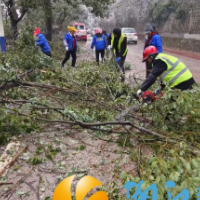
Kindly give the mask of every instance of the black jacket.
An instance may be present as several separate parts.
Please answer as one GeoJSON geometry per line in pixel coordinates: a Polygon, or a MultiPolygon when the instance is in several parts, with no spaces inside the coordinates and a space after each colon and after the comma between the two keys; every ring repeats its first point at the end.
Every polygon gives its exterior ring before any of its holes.
{"type": "MultiPolygon", "coordinates": [[[[122,60],[125,60],[126,56],[127,55],[123,56],[122,56],[125,52],[127,48],[127,38],[124,38],[124,39],[121,46],[121,51],[119,54],[118,48],[119,38],[121,37],[121,33],[119,37],[114,39],[114,44],[113,48],[114,48],[116,53],[116,57],[121,57],[122,60]]],[[[112,36],[111,34],[108,38],[108,45],[111,45],[112,37],[112,36]]]]}

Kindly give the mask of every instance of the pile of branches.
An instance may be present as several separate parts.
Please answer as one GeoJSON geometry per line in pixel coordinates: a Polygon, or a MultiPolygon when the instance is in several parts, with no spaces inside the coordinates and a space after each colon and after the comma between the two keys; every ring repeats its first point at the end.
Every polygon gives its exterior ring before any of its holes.
{"type": "MultiPolygon", "coordinates": [[[[198,87],[191,91],[182,92],[177,91],[173,91],[169,88],[165,89],[163,97],[157,102],[150,104],[139,102],[135,95],[138,88],[137,81],[132,86],[120,82],[121,74],[117,70],[114,61],[107,61],[103,66],[99,67],[94,63],[84,62],[74,69],[72,68],[60,69],[60,60],[49,58],[30,47],[23,44],[24,40],[19,40],[23,45],[18,45],[14,50],[10,50],[7,55],[1,58],[0,70],[1,94],[0,101],[1,105],[0,110],[1,115],[0,120],[1,142],[7,142],[10,136],[37,131],[42,131],[47,126],[54,127],[61,124],[67,128],[80,129],[88,129],[96,133],[108,136],[112,134],[120,134],[124,141],[123,146],[130,145],[135,146],[130,142],[133,138],[138,148],[137,154],[134,149],[130,156],[134,159],[138,159],[138,180],[131,178],[137,182],[142,179],[147,180],[149,184],[155,181],[160,184],[161,179],[157,180],[156,177],[162,174],[166,179],[170,178],[177,182],[180,186],[176,191],[181,191],[185,185],[181,186],[184,177],[190,189],[193,188],[193,194],[195,194],[195,183],[189,179],[198,177],[200,181],[200,174],[196,172],[200,162],[198,152],[200,139],[199,135],[200,123],[200,113],[198,112],[200,101],[200,91],[198,87]],[[146,145],[152,150],[153,154],[150,158],[141,160],[141,149],[142,145],[146,145]],[[182,176],[186,171],[188,176],[182,176]],[[175,179],[173,173],[176,173],[175,179]]],[[[130,180],[128,173],[124,178],[125,181],[130,180]]],[[[160,195],[164,196],[164,190],[160,195]]]]}

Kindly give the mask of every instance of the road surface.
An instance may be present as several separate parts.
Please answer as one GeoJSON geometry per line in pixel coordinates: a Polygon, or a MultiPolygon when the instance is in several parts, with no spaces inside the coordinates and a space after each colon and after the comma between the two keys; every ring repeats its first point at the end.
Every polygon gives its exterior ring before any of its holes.
{"type": "MultiPolygon", "coordinates": [[[[143,50],[143,46],[144,46],[142,42],[139,42],[138,45],[129,45],[129,50],[127,58],[127,61],[130,62],[133,67],[134,71],[139,72],[145,75],[145,64],[143,63],[141,63],[143,50]]],[[[179,60],[186,64],[187,67],[189,68],[193,75],[195,80],[200,83],[200,61],[198,57],[195,58],[197,59],[191,58],[190,58],[191,56],[184,53],[182,53],[186,55],[178,55],[181,54],[181,53],[177,51],[177,53],[174,53],[175,51],[169,49],[165,49],[164,47],[163,53],[167,53],[176,57],[180,59],[179,60]]]]}
{"type": "MultiPolygon", "coordinates": [[[[127,76],[133,75],[133,74],[137,77],[141,77],[143,80],[145,77],[145,73],[146,75],[145,68],[145,63],[142,63],[142,57],[144,44],[140,40],[137,45],[133,44],[129,44],[129,49],[126,61],[130,63],[132,67],[132,70],[127,72],[127,76]]],[[[190,70],[191,71],[196,82],[200,83],[200,55],[187,52],[181,52],[174,50],[164,48],[163,52],[166,53],[167,53],[176,57],[180,59],[179,60],[186,64],[186,65],[190,70]]],[[[86,45],[84,45],[89,52],[90,48],[92,38],[90,37],[88,37],[88,41],[86,45]]]]}

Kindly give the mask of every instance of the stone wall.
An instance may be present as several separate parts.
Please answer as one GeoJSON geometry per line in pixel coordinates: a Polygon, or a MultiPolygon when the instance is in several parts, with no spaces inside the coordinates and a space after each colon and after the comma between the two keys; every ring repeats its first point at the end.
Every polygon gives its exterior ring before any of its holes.
{"type": "MultiPolygon", "coordinates": [[[[188,39],[181,38],[165,37],[161,36],[162,38],[163,46],[168,48],[172,48],[174,49],[188,51],[196,53],[200,53],[200,40],[188,39]]],[[[144,41],[144,34],[139,34],[139,40],[144,41]]]]}
{"type": "MultiPolygon", "coordinates": [[[[200,0],[176,0],[182,3],[181,8],[185,10],[185,14],[183,18],[179,20],[176,18],[178,9],[174,12],[170,14],[166,21],[159,22],[158,30],[163,40],[163,44],[167,47],[191,51],[200,53],[200,11],[199,13],[200,7],[200,0]]],[[[132,27],[136,28],[136,29],[139,34],[141,39],[144,40],[144,31],[147,23],[154,24],[148,17],[150,8],[150,4],[153,0],[122,0],[118,0],[116,4],[112,8],[112,15],[108,21],[101,24],[101,26],[106,28],[111,27],[132,27]]],[[[163,3],[164,4],[170,0],[162,0],[163,3]]],[[[155,0],[153,1],[162,1],[160,0],[155,0]]]]}
{"type": "Polygon", "coordinates": [[[180,20],[176,19],[176,14],[174,13],[172,13],[162,27],[158,27],[160,28],[160,32],[174,33],[183,33],[196,34],[200,34],[200,11],[199,13],[200,7],[200,0],[186,1],[183,0],[183,4],[185,2],[184,6],[187,12],[184,19],[180,20]],[[186,4],[186,2],[188,2],[191,4],[186,4]]]}

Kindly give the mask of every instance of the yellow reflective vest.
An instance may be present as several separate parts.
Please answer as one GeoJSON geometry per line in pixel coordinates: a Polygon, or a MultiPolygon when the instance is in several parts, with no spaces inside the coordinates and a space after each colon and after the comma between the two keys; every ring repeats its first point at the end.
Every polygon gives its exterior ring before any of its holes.
{"type": "Polygon", "coordinates": [[[161,53],[160,54],[159,53],[155,59],[156,60],[161,60],[167,64],[167,69],[160,77],[162,81],[168,83],[171,88],[172,86],[172,88],[178,85],[183,82],[187,81],[193,77],[190,71],[184,63],[183,63],[177,58],[167,54],[161,53]]]}
{"type": "MultiPolygon", "coordinates": [[[[118,52],[121,53],[121,47],[122,43],[124,40],[124,38],[128,37],[124,34],[122,33],[121,32],[121,36],[118,43],[118,52]]],[[[112,33],[112,37],[111,44],[113,49],[113,53],[115,51],[113,47],[114,45],[114,40],[115,38],[113,34],[112,33]]],[[[122,56],[125,56],[128,51],[128,46],[127,46],[126,50],[122,56]]]]}

